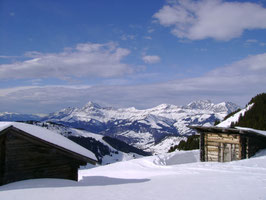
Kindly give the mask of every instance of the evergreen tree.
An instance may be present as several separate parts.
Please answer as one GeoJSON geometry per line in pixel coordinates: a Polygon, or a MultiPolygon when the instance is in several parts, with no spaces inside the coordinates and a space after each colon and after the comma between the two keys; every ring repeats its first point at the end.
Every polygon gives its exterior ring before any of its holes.
{"type": "Polygon", "coordinates": [[[199,149],[199,135],[192,135],[187,138],[187,141],[182,140],[179,144],[171,147],[168,152],[172,152],[176,150],[176,149],[181,150],[190,150],[199,149]]]}
{"type": "Polygon", "coordinates": [[[266,130],[266,93],[261,93],[263,94],[259,94],[251,99],[252,100],[248,103],[249,105],[253,103],[254,104],[251,109],[245,112],[244,116],[240,115],[238,122],[237,122],[233,125],[236,126],[247,127],[262,130],[266,130]]]}

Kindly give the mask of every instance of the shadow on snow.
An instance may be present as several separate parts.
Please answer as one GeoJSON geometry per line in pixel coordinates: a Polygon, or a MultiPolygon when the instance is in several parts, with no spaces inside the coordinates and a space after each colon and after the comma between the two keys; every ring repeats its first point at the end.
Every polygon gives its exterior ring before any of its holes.
{"type": "Polygon", "coordinates": [[[73,187],[94,186],[106,186],[111,185],[130,184],[146,182],[150,181],[150,179],[126,179],[114,178],[102,176],[91,176],[89,177],[83,177],[83,179],[77,182],[75,181],[63,179],[35,179],[20,181],[1,186],[0,187],[0,191],[23,189],[45,188],[68,187],[73,187]]]}

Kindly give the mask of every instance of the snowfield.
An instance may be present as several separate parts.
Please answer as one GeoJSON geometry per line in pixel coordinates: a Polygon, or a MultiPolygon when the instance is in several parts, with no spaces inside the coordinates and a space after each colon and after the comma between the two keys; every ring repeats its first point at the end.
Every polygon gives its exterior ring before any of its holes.
{"type": "Polygon", "coordinates": [[[242,200],[266,200],[266,151],[258,153],[256,157],[250,159],[225,163],[199,162],[199,151],[176,152],[167,154],[141,158],[88,169],[81,169],[79,172],[79,182],[67,180],[53,179],[39,179],[22,181],[5,185],[0,187],[0,200],[21,199],[29,200],[34,199],[43,200],[54,199],[75,200],[73,199],[83,200],[87,199],[108,200],[137,200],[141,199],[150,200],[170,200],[174,199],[183,200],[223,200],[227,199],[242,200]]]}

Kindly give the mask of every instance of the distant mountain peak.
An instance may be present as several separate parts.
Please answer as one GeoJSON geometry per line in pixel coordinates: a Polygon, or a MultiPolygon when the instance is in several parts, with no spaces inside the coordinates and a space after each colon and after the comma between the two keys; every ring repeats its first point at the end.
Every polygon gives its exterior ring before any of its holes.
{"type": "Polygon", "coordinates": [[[175,105],[167,104],[161,104],[157,106],[154,108],[161,109],[168,109],[173,107],[175,105]]]}
{"type": "Polygon", "coordinates": [[[196,100],[198,101],[193,101],[188,104],[185,106],[183,106],[183,108],[188,109],[194,109],[207,110],[211,109],[214,105],[214,103],[213,103],[209,100],[196,100]]]}
{"type": "Polygon", "coordinates": [[[216,104],[214,107],[214,111],[221,112],[223,111],[228,113],[228,114],[235,111],[236,110],[240,108],[239,106],[234,103],[230,102],[223,102],[216,104]]]}
{"type": "MultiPolygon", "coordinates": [[[[235,104],[228,102],[223,102],[219,104],[215,104],[208,100],[201,100],[192,102],[186,106],[183,107],[169,104],[161,104],[152,108],[139,110],[133,107],[129,108],[119,108],[103,107],[96,103],[90,101],[81,108],[73,108],[69,107],[53,113],[46,117],[41,119],[43,121],[49,121],[80,129],[84,129],[90,132],[116,138],[136,147],[144,150],[149,149],[153,152],[152,148],[163,139],[170,136],[177,137],[193,134],[194,132],[186,126],[191,125],[212,125],[216,120],[220,120],[235,108],[235,104]]],[[[1,118],[6,120],[8,116],[1,118]]]]}
{"type": "Polygon", "coordinates": [[[98,104],[94,102],[90,101],[82,107],[84,108],[82,109],[90,108],[94,108],[101,109],[102,107],[98,104]]]}
{"type": "Polygon", "coordinates": [[[207,110],[217,112],[224,112],[229,114],[230,113],[240,108],[239,106],[231,102],[223,102],[216,104],[209,100],[197,100],[199,101],[194,101],[190,103],[185,106],[183,106],[183,108],[188,109],[192,109],[207,110]]]}

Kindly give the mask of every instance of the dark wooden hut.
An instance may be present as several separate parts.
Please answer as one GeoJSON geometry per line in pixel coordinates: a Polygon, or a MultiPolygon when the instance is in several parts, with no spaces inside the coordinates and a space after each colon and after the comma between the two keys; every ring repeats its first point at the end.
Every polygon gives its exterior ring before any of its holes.
{"type": "Polygon", "coordinates": [[[93,153],[66,138],[60,135],[43,128],[21,123],[9,122],[0,122],[0,185],[27,179],[42,178],[58,178],[74,180],[78,180],[78,168],[82,165],[86,165],[87,163],[96,164],[97,160],[93,153]]]}
{"type": "Polygon", "coordinates": [[[262,131],[246,128],[227,128],[212,126],[213,127],[192,126],[188,126],[191,128],[197,130],[198,133],[200,133],[200,160],[203,161],[230,162],[228,161],[238,160],[242,159],[249,158],[254,155],[258,150],[266,148],[266,131],[262,131]]]}

